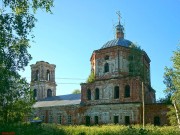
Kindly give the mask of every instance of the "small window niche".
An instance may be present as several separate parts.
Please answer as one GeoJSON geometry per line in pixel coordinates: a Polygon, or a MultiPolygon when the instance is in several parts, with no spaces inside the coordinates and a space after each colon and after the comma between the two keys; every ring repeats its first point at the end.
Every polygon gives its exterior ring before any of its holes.
{"type": "Polygon", "coordinates": [[[109,55],[107,55],[103,58],[106,60],[109,60],[109,55]]]}

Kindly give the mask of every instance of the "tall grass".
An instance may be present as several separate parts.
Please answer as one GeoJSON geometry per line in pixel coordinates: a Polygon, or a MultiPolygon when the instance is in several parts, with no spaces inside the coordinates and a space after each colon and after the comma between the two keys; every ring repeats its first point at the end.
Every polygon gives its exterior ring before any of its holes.
{"type": "Polygon", "coordinates": [[[147,127],[143,130],[141,125],[126,126],[120,125],[110,125],[90,126],[86,126],[82,125],[76,126],[77,125],[71,126],[65,126],[53,124],[48,124],[34,125],[27,123],[21,124],[23,123],[19,124],[1,125],[0,126],[0,135],[3,133],[15,133],[15,135],[180,135],[180,130],[176,127],[171,126],[155,127],[151,125],[145,126],[147,127]]]}

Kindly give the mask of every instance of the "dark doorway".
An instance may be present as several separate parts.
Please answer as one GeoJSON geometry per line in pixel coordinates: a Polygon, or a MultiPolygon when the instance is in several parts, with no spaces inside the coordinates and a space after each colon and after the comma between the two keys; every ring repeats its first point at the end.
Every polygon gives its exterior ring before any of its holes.
{"type": "Polygon", "coordinates": [[[53,90],[49,89],[47,91],[47,97],[52,97],[52,91],[53,90]]]}
{"type": "Polygon", "coordinates": [[[95,122],[93,123],[98,124],[98,116],[95,116],[94,118],[95,122]]]}
{"type": "Polygon", "coordinates": [[[156,126],[160,126],[160,118],[161,117],[157,116],[155,117],[154,118],[154,125],[156,126]]]}
{"type": "Polygon", "coordinates": [[[90,124],[90,116],[87,116],[85,117],[86,121],[86,125],[89,126],[90,124]]]}
{"type": "Polygon", "coordinates": [[[119,122],[119,116],[114,116],[114,124],[118,124],[119,122]]]}
{"type": "Polygon", "coordinates": [[[125,125],[130,125],[130,117],[129,116],[125,116],[125,125]]]}

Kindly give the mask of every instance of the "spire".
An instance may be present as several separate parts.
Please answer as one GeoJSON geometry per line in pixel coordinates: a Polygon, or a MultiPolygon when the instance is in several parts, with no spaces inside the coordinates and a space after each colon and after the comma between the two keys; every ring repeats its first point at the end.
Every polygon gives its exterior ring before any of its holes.
{"type": "Polygon", "coordinates": [[[116,38],[124,38],[124,27],[121,25],[120,20],[121,16],[120,11],[116,12],[117,16],[118,14],[118,19],[119,21],[117,26],[116,27],[116,38]]]}

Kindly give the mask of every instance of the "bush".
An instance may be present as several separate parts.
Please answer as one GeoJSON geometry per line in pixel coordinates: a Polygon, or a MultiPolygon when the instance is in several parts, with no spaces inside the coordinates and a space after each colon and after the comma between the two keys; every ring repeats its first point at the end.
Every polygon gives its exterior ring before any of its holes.
{"type": "Polygon", "coordinates": [[[16,135],[180,135],[180,130],[176,127],[170,126],[166,126],[160,127],[149,125],[144,129],[143,130],[141,125],[126,126],[120,125],[107,125],[87,126],[81,125],[65,126],[54,124],[44,124],[44,123],[40,125],[32,125],[29,123],[20,123],[20,124],[0,125],[0,134],[9,132],[10,133],[12,134],[13,133],[16,135]]]}

